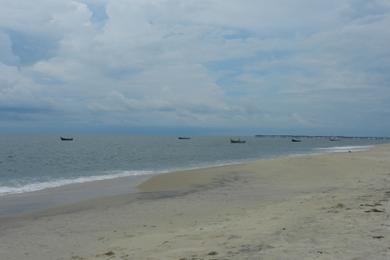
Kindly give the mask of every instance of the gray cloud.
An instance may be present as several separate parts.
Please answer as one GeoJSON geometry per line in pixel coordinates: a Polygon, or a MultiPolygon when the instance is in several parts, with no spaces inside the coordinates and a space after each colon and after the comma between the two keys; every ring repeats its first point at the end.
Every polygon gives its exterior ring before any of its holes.
{"type": "MultiPolygon", "coordinates": [[[[165,126],[269,128],[288,129],[327,129],[327,125],[333,125],[342,131],[370,124],[386,129],[390,128],[385,118],[389,109],[390,49],[387,45],[390,40],[390,4],[385,0],[299,1],[208,0],[192,1],[166,0],[152,1],[98,0],[60,1],[38,0],[33,3],[22,1],[0,1],[0,107],[13,107],[13,115],[40,107],[61,111],[62,118],[71,122],[88,122],[92,125],[165,126]]],[[[54,124],[48,111],[45,117],[39,117],[43,124],[54,124]]],[[[13,120],[7,111],[7,117],[0,115],[0,122],[13,120]]],[[[45,114],[45,108],[38,113],[45,114]]]]}

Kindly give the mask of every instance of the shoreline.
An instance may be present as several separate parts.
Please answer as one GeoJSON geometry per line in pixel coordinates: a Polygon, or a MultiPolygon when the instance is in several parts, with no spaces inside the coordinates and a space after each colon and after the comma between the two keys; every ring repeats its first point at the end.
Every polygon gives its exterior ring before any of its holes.
{"type": "Polygon", "coordinates": [[[36,183],[32,183],[25,185],[20,188],[5,186],[0,187],[0,188],[14,190],[9,192],[0,192],[0,199],[9,196],[16,196],[28,193],[29,194],[38,192],[47,191],[66,188],[66,187],[76,185],[87,185],[100,182],[111,181],[119,179],[138,178],[150,178],[157,175],[169,173],[174,172],[180,172],[196,170],[201,170],[211,168],[220,167],[243,164],[259,160],[265,160],[278,158],[283,157],[283,155],[279,157],[266,158],[262,159],[255,158],[213,163],[197,166],[177,168],[158,170],[145,170],[135,171],[132,173],[126,174],[126,172],[132,172],[130,171],[118,171],[123,173],[103,175],[85,176],[79,177],[72,179],[61,179],[45,182],[36,183]],[[23,188],[27,186],[35,186],[38,188],[23,188]],[[39,186],[45,186],[44,188],[40,188],[39,186]]]}
{"type": "Polygon", "coordinates": [[[208,169],[209,168],[237,165],[253,162],[259,160],[269,160],[287,157],[318,155],[332,153],[344,152],[348,150],[357,151],[363,151],[368,150],[377,145],[384,145],[382,144],[369,144],[365,145],[350,145],[323,147],[313,148],[313,150],[304,152],[296,152],[283,154],[271,155],[261,158],[252,158],[232,160],[212,162],[213,163],[206,163],[184,167],[166,169],[154,170],[149,169],[143,170],[114,170],[107,174],[85,176],[81,176],[67,179],[61,178],[43,182],[33,182],[18,186],[0,186],[0,198],[21,194],[38,192],[42,191],[60,189],[67,186],[80,184],[82,185],[96,182],[107,181],[124,178],[151,177],[172,172],[208,169]]]}
{"type": "Polygon", "coordinates": [[[84,259],[156,259],[301,259],[388,259],[390,255],[389,217],[390,207],[390,145],[379,145],[368,151],[348,153],[336,153],[320,155],[261,160],[245,164],[158,175],[142,183],[138,195],[120,195],[95,199],[20,217],[0,221],[0,259],[84,259]]]}
{"type": "Polygon", "coordinates": [[[44,182],[34,182],[17,187],[7,186],[2,186],[0,187],[0,199],[6,197],[13,196],[17,196],[25,194],[32,194],[38,192],[47,191],[66,188],[67,186],[80,185],[88,185],[92,183],[99,182],[110,181],[118,179],[135,178],[139,177],[152,178],[153,176],[175,172],[181,172],[197,170],[203,170],[211,168],[230,166],[245,164],[261,160],[270,160],[291,157],[312,156],[335,153],[342,153],[348,150],[357,151],[366,151],[378,145],[386,145],[386,143],[382,144],[365,145],[345,146],[336,146],[315,148],[312,152],[298,153],[291,153],[261,158],[252,158],[228,161],[211,163],[197,166],[195,166],[157,170],[120,170],[112,171],[112,174],[102,175],[82,176],[69,179],[60,179],[44,182]],[[1,190],[8,189],[11,191],[1,191],[1,190]]]}
{"type": "Polygon", "coordinates": [[[272,160],[276,160],[286,158],[290,158],[310,156],[317,156],[334,153],[345,152],[349,149],[360,151],[365,151],[377,146],[385,145],[387,144],[380,144],[376,145],[352,146],[337,146],[326,148],[318,148],[318,152],[313,151],[308,153],[298,154],[293,154],[281,155],[269,158],[253,159],[248,159],[240,161],[228,162],[221,164],[181,169],[176,169],[158,172],[151,174],[144,174],[110,178],[106,179],[102,175],[103,179],[77,183],[71,183],[56,187],[51,187],[39,190],[20,193],[0,195],[0,217],[14,217],[25,214],[34,213],[52,208],[64,207],[81,202],[96,199],[120,195],[134,194],[139,192],[138,185],[156,176],[173,173],[182,173],[194,171],[211,170],[221,167],[239,166],[244,164],[253,163],[257,161],[272,160]],[[103,192],[99,192],[105,183],[108,185],[103,192]],[[341,149],[327,150],[340,147],[345,149],[341,149]],[[30,208],[30,204],[37,205],[33,208],[30,208]],[[11,210],[6,209],[11,206],[11,210]],[[63,199],[65,196],[67,199],[63,199]]]}
{"type": "MultiPolygon", "coordinates": [[[[202,166],[179,169],[163,170],[148,174],[144,174],[124,176],[107,177],[107,175],[97,176],[93,176],[96,180],[74,183],[70,182],[63,185],[51,187],[30,191],[13,193],[0,195],[0,218],[9,217],[16,217],[35,213],[53,208],[65,207],[85,201],[121,195],[135,194],[142,191],[139,190],[139,185],[143,182],[147,181],[161,175],[170,174],[182,174],[187,172],[200,171],[211,171],[215,169],[234,166],[238,166],[253,163],[259,161],[276,160],[286,158],[292,158],[310,156],[318,156],[335,153],[342,153],[348,150],[357,151],[365,151],[377,146],[386,145],[386,144],[375,145],[337,146],[322,148],[317,148],[311,152],[303,153],[297,153],[275,156],[268,158],[246,159],[238,161],[233,161],[202,166]]],[[[88,176],[79,178],[80,179],[88,179],[88,176]]],[[[178,180],[182,177],[177,176],[178,180]]]]}

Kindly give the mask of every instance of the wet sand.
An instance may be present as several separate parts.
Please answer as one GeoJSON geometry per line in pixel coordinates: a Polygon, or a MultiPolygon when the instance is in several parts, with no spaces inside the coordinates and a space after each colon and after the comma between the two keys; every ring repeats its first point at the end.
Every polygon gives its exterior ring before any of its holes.
{"type": "Polygon", "coordinates": [[[141,184],[139,193],[101,198],[14,218],[4,218],[0,220],[0,259],[188,259],[380,259],[390,259],[390,145],[379,145],[369,151],[293,157],[259,161],[238,165],[171,173],[156,176],[141,184]]]}

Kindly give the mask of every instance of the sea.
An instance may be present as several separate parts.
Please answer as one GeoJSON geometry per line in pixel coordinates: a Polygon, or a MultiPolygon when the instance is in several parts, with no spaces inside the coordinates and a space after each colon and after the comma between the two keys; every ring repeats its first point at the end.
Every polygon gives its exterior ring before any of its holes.
{"type": "MultiPolygon", "coordinates": [[[[242,163],[254,160],[275,158],[283,156],[294,156],[323,153],[357,151],[369,149],[372,145],[390,142],[390,139],[374,138],[341,138],[336,141],[330,141],[328,137],[298,137],[302,142],[291,142],[292,137],[280,136],[204,136],[196,136],[186,140],[180,140],[175,136],[142,136],[120,135],[73,135],[74,141],[61,141],[59,135],[43,135],[1,134],[0,139],[0,215],[11,204],[2,202],[2,197],[17,195],[22,198],[27,198],[26,194],[75,184],[90,183],[98,181],[111,181],[110,190],[120,190],[120,185],[111,183],[116,179],[125,178],[126,183],[130,184],[154,175],[173,171],[202,168],[242,163]],[[230,138],[239,138],[247,142],[240,144],[230,144],[230,138]]],[[[102,194],[99,188],[91,197],[102,194]]],[[[121,189],[127,191],[127,186],[121,189]]],[[[119,181],[122,186],[124,181],[119,181]]]]}

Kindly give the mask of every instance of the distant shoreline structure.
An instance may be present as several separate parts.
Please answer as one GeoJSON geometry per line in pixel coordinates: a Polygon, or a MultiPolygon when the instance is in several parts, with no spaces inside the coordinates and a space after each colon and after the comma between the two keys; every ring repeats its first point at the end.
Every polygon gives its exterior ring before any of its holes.
{"type": "Polygon", "coordinates": [[[325,138],[330,139],[328,138],[347,139],[364,139],[379,140],[383,140],[390,139],[390,137],[385,137],[365,136],[341,136],[335,135],[337,136],[329,135],[330,136],[326,135],[264,135],[258,134],[254,136],[257,137],[262,137],[281,138],[325,138]]]}

